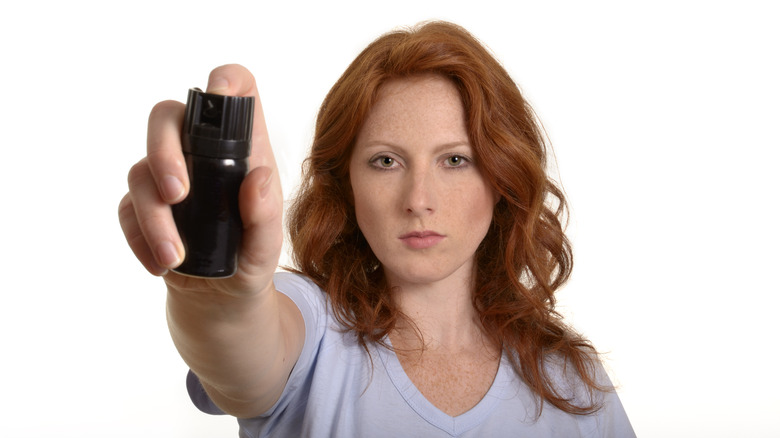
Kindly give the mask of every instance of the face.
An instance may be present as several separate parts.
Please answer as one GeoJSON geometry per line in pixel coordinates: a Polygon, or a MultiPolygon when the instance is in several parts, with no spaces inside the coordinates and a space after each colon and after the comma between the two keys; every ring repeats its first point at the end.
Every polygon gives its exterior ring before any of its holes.
{"type": "Polygon", "coordinates": [[[381,87],[378,100],[359,133],[350,161],[350,176],[358,225],[381,264],[391,286],[431,284],[453,278],[470,281],[473,275],[474,254],[488,230],[497,198],[477,167],[476,158],[467,135],[464,111],[458,91],[450,81],[440,76],[421,76],[389,81],[381,87]]]}

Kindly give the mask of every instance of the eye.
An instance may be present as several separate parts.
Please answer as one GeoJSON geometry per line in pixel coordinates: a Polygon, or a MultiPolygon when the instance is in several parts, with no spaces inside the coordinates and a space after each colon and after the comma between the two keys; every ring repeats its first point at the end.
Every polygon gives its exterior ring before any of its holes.
{"type": "Polygon", "coordinates": [[[389,156],[383,155],[373,158],[371,161],[372,166],[381,169],[390,169],[394,168],[397,164],[396,160],[389,156]]]}
{"type": "Polygon", "coordinates": [[[468,159],[462,156],[458,155],[453,155],[446,158],[446,165],[449,167],[461,167],[463,166],[467,163],[468,159]]]}

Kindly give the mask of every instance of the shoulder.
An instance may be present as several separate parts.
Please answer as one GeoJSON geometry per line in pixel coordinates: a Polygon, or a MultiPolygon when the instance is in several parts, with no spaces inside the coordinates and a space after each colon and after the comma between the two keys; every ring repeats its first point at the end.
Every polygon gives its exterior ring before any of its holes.
{"type": "Polygon", "coordinates": [[[574,400],[580,406],[592,405],[598,409],[589,415],[573,415],[577,419],[582,436],[591,437],[636,437],[633,429],[615,388],[600,358],[594,355],[589,363],[591,375],[595,383],[600,389],[587,386],[569,362],[559,358],[551,358],[548,363],[548,372],[553,379],[561,396],[574,400]]]}
{"type": "Polygon", "coordinates": [[[306,276],[298,273],[285,271],[281,271],[274,274],[274,283],[277,289],[281,292],[288,294],[288,292],[310,293],[314,292],[323,293],[322,289],[306,276]]]}
{"type": "Polygon", "coordinates": [[[276,290],[290,298],[301,311],[305,320],[323,314],[326,310],[326,304],[327,298],[325,292],[310,279],[304,275],[291,272],[277,272],[274,276],[274,285],[276,290]]]}
{"type": "Polygon", "coordinates": [[[332,315],[326,293],[310,279],[304,275],[291,272],[277,272],[274,276],[274,285],[277,291],[286,296],[293,302],[300,312],[304,322],[305,338],[302,354],[299,363],[308,355],[314,355],[322,338],[327,330],[332,324],[332,315]]]}

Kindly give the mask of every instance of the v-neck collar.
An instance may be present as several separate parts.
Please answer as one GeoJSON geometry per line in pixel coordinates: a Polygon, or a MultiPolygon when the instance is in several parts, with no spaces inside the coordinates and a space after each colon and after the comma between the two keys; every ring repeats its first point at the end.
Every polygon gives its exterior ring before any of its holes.
{"type": "Polygon", "coordinates": [[[496,405],[500,400],[508,398],[507,393],[512,388],[512,380],[511,367],[503,353],[495,378],[489,390],[479,403],[463,414],[453,417],[443,412],[426,399],[410,379],[403,368],[397,356],[394,352],[380,346],[376,349],[391,381],[408,405],[424,420],[452,436],[457,436],[479,425],[493,412],[496,405]]]}

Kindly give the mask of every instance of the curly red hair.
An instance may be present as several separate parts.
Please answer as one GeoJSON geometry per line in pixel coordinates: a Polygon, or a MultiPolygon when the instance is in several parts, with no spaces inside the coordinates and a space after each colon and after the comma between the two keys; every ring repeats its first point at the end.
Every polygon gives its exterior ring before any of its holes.
{"type": "Polygon", "coordinates": [[[385,345],[384,340],[402,315],[391,300],[381,266],[357,226],[349,179],[349,163],[356,136],[377,98],[377,92],[388,79],[430,73],[449,78],[459,90],[467,117],[467,130],[481,170],[500,198],[494,210],[492,225],[476,254],[477,268],[473,303],[478,312],[486,335],[495,346],[506,351],[518,376],[543,400],[569,413],[586,414],[599,409],[593,398],[585,402],[573,400],[548,372],[550,359],[561,359],[583,382],[590,395],[601,389],[596,380],[597,356],[591,344],[567,326],[556,311],[554,293],[568,278],[572,268],[572,251],[562,225],[566,204],[563,193],[546,174],[547,145],[534,113],[507,72],[479,41],[459,26],[444,22],[431,22],[412,29],[391,32],[374,41],[352,63],[326,96],[318,114],[311,153],[304,164],[303,184],[288,211],[288,226],[296,269],[311,278],[329,295],[337,319],[355,334],[364,348],[369,341],[385,345]]]}

